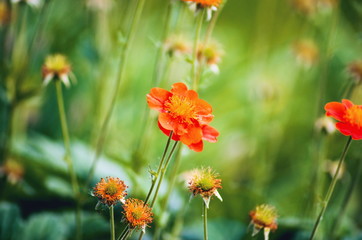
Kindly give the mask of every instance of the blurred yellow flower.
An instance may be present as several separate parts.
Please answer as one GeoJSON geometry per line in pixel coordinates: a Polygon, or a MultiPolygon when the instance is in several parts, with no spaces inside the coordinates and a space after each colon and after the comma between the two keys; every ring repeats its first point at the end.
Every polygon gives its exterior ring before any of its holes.
{"type": "Polygon", "coordinates": [[[51,80],[55,80],[58,79],[63,82],[68,88],[70,85],[69,75],[71,71],[71,67],[67,59],[64,55],[59,54],[55,54],[47,57],[44,64],[42,68],[42,72],[44,85],[47,85],[51,80]]]}
{"type": "Polygon", "coordinates": [[[265,204],[263,204],[258,206],[253,210],[249,213],[249,214],[251,218],[251,222],[253,225],[253,232],[252,236],[255,236],[260,230],[264,228],[264,239],[267,240],[269,239],[269,236],[270,230],[275,230],[277,229],[277,225],[276,218],[277,220],[277,215],[275,207],[265,204]]]}
{"type": "Polygon", "coordinates": [[[201,43],[198,47],[197,54],[197,58],[199,62],[204,62],[207,64],[211,71],[217,74],[219,73],[219,68],[218,64],[220,63],[223,52],[221,48],[220,44],[219,44],[215,42],[212,42],[206,45],[202,44],[201,43]]]}

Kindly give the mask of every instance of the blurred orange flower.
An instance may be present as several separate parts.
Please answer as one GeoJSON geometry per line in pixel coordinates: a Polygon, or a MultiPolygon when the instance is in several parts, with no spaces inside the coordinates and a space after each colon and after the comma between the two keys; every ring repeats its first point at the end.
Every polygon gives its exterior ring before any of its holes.
{"type": "Polygon", "coordinates": [[[182,1],[189,2],[193,2],[197,4],[201,7],[205,8],[212,7],[217,7],[221,4],[222,0],[184,0],[182,1]]]}
{"type": "Polygon", "coordinates": [[[150,108],[161,112],[158,119],[158,124],[163,133],[169,136],[172,130],[173,133],[172,139],[176,141],[180,141],[196,152],[199,152],[203,150],[203,140],[216,143],[219,132],[215,129],[208,125],[213,120],[212,109],[211,105],[205,101],[198,98],[198,94],[193,90],[188,90],[187,86],[183,83],[174,83],[170,92],[161,88],[152,88],[149,94],[147,94],[147,101],[150,108]]]}
{"type": "Polygon", "coordinates": [[[123,205],[124,213],[124,219],[130,226],[131,229],[138,228],[142,229],[142,231],[145,231],[146,226],[149,226],[147,224],[151,223],[153,219],[153,217],[152,219],[153,214],[151,211],[152,209],[146,204],[141,200],[131,198],[126,200],[125,204],[123,205]]]}
{"type": "Polygon", "coordinates": [[[127,187],[123,181],[118,178],[111,177],[107,177],[106,180],[103,178],[101,178],[101,182],[97,183],[93,190],[93,194],[99,199],[99,201],[109,206],[114,205],[118,202],[124,202],[124,199],[127,194],[125,190],[126,190],[127,187]]]}
{"type": "Polygon", "coordinates": [[[342,103],[336,102],[330,102],[325,105],[326,115],[332,117],[337,120],[336,127],[343,135],[350,136],[355,140],[359,140],[362,139],[362,105],[354,105],[350,100],[342,99],[342,103]]]}

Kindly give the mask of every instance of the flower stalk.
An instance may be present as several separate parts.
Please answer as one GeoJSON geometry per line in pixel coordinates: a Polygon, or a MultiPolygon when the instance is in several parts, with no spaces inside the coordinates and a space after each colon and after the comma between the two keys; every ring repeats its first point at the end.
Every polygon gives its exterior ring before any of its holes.
{"type": "Polygon", "coordinates": [[[346,155],[350,146],[352,141],[352,137],[349,137],[349,138],[344,148],[341,156],[336,170],[331,183],[328,190],[324,200],[322,204],[322,208],[318,216],[313,228],[311,235],[309,239],[312,240],[315,238],[315,235],[317,231],[321,221],[327,208],[329,202],[334,190],[338,177],[339,172],[346,155]]]}
{"type": "Polygon", "coordinates": [[[115,240],[115,232],[114,217],[114,207],[112,204],[109,208],[110,212],[110,226],[111,240],[115,240]]]}
{"type": "Polygon", "coordinates": [[[203,222],[204,236],[204,240],[208,240],[208,236],[207,221],[207,210],[208,208],[205,202],[203,200],[203,222]]]}
{"type": "MultiPolygon", "coordinates": [[[[78,182],[73,163],[71,156],[70,140],[67,123],[65,110],[62,89],[61,82],[59,79],[55,81],[58,106],[59,114],[60,119],[63,138],[65,149],[65,154],[64,159],[67,163],[73,189],[75,199],[79,199],[80,195],[78,182]]],[[[76,215],[76,238],[81,240],[81,217],[80,206],[77,200],[76,215]]]]}
{"type": "MultiPolygon", "coordinates": [[[[160,177],[158,181],[158,183],[156,178],[152,183],[152,185],[148,196],[152,194],[151,189],[153,189],[157,182],[157,185],[154,196],[153,197],[150,206],[152,209],[154,205],[158,196],[161,184],[165,175],[166,171],[171,159],[174,152],[178,143],[176,140],[171,150],[170,151],[168,156],[164,165],[162,166],[161,162],[159,167],[160,171],[158,171],[157,178],[160,177]]],[[[139,238],[139,240],[141,240],[143,237],[145,233],[146,232],[141,232],[139,238]]],[[[170,137],[171,139],[171,135],[170,133],[170,137]]],[[[146,200],[145,203],[146,205],[146,200]]]]}

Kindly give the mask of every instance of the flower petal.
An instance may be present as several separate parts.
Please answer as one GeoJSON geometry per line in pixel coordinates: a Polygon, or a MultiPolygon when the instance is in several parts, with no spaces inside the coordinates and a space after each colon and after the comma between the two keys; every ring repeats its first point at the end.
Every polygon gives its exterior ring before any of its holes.
{"type": "Polygon", "coordinates": [[[203,197],[204,202],[206,206],[206,208],[209,208],[210,198],[211,197],[203,197]]]}
{"type": "Polygon", "coordinates": [[[181,135],[180,139],[183,144],[188,145],[195,143],[197,143],[202,140],[202,132],[201,128],[191,126],[193,127],[188,128],[186,133],[182,135],[181,135]]]}
{"type": "Polygon", "coordinates": [[[344,104],[337,102],[329,102],[331,103],[327,103],[324,108],[325,108],[326,112],[326,116],[330,116],[334,118],[339,121],[343,121],[344,119],[345,112],[346,108],[344,104]]]}
{"type": "Polygon", "coordinates": [[[190,99],[191,100],[198,100],[198,93],[196,91],[192,90],[188,90],[186,93],[186,97],[190,99]]]}
{"type": "Polygon", "coordinates": [[[207,124],[211,122],[213,120],[214,116],[214,115],[210,114],[212,113],[212,108],[210,104],[205,101],[201,99],[197,99],[196,105],[196,109],[195,109],[198,116],[198,120],[200,123],[201,124],[207,124]]]}
{"type": "Polygon", "coordinates": [[[172,93],[168,91],[161,88],[152,88],[149,94],[147,94],[147,102],[150,108],[153,109],[157,110],[161,112],[163,111],[165,102],[166,101],[172,96],[172,93]]]}
{"type": "Polygon", "coordinates": [[[203,133],[202,139],[210,142],[216,142],[217,140],[218,135],[219,137],[219,132],[214,128],[208,125],[204,125],[202,128],[202,135],[203,133]]]}
{"type": "MultiPolygon", "coordinates": [[[[169,136],[171,132],[171,130],[168,130],[162,127],[163,126],[159,123],[161,122],[158,122],[158,125],[161,131],[167,136],[169,136]]],[[[173,140],[178,141],[180,140],[180,136],[174,133],[173,132],[172,139],[173,140]]]]}
{"type": "Polygon", "coordinates": [[[352,135],[353,131],[353,127],[350,124],[339,122],[337,123],[336,124],[336,128],[344,135],[348,136],[352,135]]]}
{"type": "Polygon", "coordinates": [[[215,189],[214,194],[222,203],[223,200],[221,196],[217,190],[216,191],[215,189]]]}
{"type": "Polygon", "coordinates": [[[176,94],[182,95],[186,95],[187,90],[188,90],[187,86],[183,83],[179,82],[181,83],[176,83],[172,85],[171,93],[176,94]]]}
{"type": "Polygon", "coordinates": [[[203,141],[201,140],[200,142],[191,144],[187,146],[190,148],[190,149],[196,152],[201,152],[203,149],[203,141]]]}
{"type": "Polygon", "coordinates": [[[343,105],[347,108],[351,108],[350,107],[354,106],[354,105],[350,100],[344,99],[342,101],[343,105]]]}

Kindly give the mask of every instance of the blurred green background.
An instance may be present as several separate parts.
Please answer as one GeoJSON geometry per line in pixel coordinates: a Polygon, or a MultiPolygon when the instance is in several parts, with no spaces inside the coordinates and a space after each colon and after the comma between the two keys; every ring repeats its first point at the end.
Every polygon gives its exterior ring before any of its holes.
{"type": "MultiPolygon", "coordinates": [[[[209,240],[251,239],[249,212],[258,204],[269,203],[278,209],[278,230],[270,235],[270,239],[308,239],[311,230],[331,178],[331,161],[337,161],[348,138],[337,132],[330,134],[316,127],[316,120],[324,115],[324,103],[340,100],[347,95],[355,104],[362,104],[361,71],[359,79],[351,73],[351,63],[362,58],[362,2],[358,0],[229,0],[220,12],[212,36],[221,49],[220,74],[215,74],[205,66],[199,90],[200,97],[212,105],[215,117],[211,125],[221,133],[217,143],[206,143],[203,152],[197,153],[182,147],[179,169],[171,162],[158,202],[154,208],[155,220],[144,239],[152,239],[157,225],[163,227],[159,239],[202,239],[201,197],[190,200],[190,195],[179,173],[203,166],[210,166],[221,175],[223,189],[219,191],[224,200],[212,199],[209,212],[209,240]],[[171,179],[176,181],[164,215],[159,214],[171,179]]],[[[110,103],[118,73],[120,56],[137,1],[87,0],[45,0],[40,8],[30,7],[24,2],[16,4],[0,0],[0,29],[0,142],[1,146],[0,239],[71,239],[74,235],[74,201],[67,167],[63,159],[64,152],[54,84],[42,87],[41,67],[46,56],[55,53],[64,54],[70,61],[77,80],[69,89],[63,89],[71,139],[72,155],[80,183],[84,185],[88,176],[100,127],[110,103]]],[[[150,184],[149,169],[156,169],[167,139],[157,127],[157,112],[147,112],[146,94],[154,87],[155,62],[158,49],[162,44],[162,34],[168,0],[147,0],[134,39],[131,44],[120,89],[103,151],[90,186],[82,189],[86,199],[83,208],[83,239],[109,239],[108,211],[94,211],[97,200],[89,194],[101,177],[112,176],[122,178],[129,187],[127,195],[144,199],[150,184]]],[[[361,181],[358,177],[361,164],[361,143],[355,140],[346,159],[343,174],[339,181],[318,235],[318,239],[362,239],[361,181]],[[345,200],[351,190],[351,198],[345,200]]],[[[195,16],[182,1],[172,0],[170,35],[178,35],[192,44],[195,33],[195,16]]],[[[159,87],[169,90],[174,82],[185,82],[190,86],[190,53],[174,56],[164,55],[167,70],[159,87]]],[[[116,209],[117,236],[125,226],[120,223],[122,210],[119,205],[116,209]]],[[[209,24],[204,21],[203,34],[209,24]]],[[[253,239],[264,239],[261,233],[253,239]]]]}

